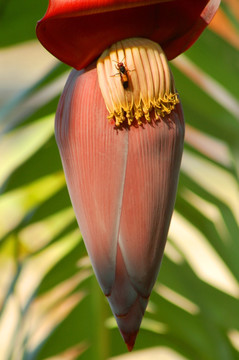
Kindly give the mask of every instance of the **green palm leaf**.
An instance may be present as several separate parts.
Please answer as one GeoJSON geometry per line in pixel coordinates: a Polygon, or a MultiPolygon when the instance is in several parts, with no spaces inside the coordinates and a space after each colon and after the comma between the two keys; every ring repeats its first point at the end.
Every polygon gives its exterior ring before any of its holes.
{"type": "Polygon", "coordinates": [[[222,32],[216,20],[191,49],[171,63],[177,86],[184,109],[186,121],[186,138],[176,205],[162,267],[146,313],[134,352],[124,355],[125,348],[105,300],[95,280],[67,193],[60,160],[53,133],[54,113],[69,70],[65,65],[60,64],[42,49],[35,39],[35,23],[44,14],[48,0],[34,3],[29,0],[20,3],[15,0],[10,2],[0,2],[1,24],[0,75],[2,79],[0,87],[0,151],[1,155],[0,170],[0,338],[1,360],[110,359],[152,359],[233,360],[239,358],[239,269],[238,265],[239,243],[238,215],[239,211],[238,190],[239,126],[238,79],[239,71],[238,38],[238,4],[226,1],[221,5],[220,21],[222,27],[225,21],[227,31],[222,32]]]}

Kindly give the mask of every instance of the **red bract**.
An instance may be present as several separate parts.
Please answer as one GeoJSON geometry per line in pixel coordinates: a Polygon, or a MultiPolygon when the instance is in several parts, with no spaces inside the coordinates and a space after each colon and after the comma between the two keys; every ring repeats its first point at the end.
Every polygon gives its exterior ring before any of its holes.
{"type": "Polygon", "coordinates": [[[47,11],[44,17],[37,25],[37,36],[45,48],[60,60],[77,69],[81,69],[87,66],[101,54],[103,50],[116,41],[131,37],[144,37],[152,40],[160,44],[169,60],[174,58],[192,45],[211,20],[221,1],[219,0],[123,0],[57,0],[51,0],[47,11]]]}

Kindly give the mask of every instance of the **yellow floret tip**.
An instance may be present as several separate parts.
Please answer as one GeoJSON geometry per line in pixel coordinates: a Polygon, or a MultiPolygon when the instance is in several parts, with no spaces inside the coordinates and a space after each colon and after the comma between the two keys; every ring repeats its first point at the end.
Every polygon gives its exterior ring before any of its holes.
{"type": "Polygon", "coordinates": [[[151,115],[155,115],[155,119],[158,120],[170,114],[175,108],[179,101],[177,93],[171,93],[167,94],[164,94],[164,97],[151,102],[150,108],[141,102],[140,106],[134,106],[131,108],[122,108],[120,112],[118,111],[111,112],[108,117],[109,120],[115,120],[115,125],[118,126],[122,125],[126,121],[128,125],[132,124],[135,119],[138,125],[142,125],[142,119],[145,118],[149,123],[151,120],[151,115]]]}

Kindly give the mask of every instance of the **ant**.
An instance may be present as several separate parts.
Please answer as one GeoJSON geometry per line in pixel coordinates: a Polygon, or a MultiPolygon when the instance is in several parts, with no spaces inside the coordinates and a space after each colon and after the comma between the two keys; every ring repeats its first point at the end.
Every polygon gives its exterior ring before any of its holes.
{"type": "Polygon", "coordinates": [[[124,58],[123,58],[121,62],[119,62],[114,60],[112,60],[118,64],[114,66],[116,67],[116,69],[120,72],[113,75],[112,76],[120,75],[122,84],[125,90],[126,88],[127,90],[129,83],[128,75],[127,73],[132,70],[128,70],[126,66],[123,62],[124,58]]]}

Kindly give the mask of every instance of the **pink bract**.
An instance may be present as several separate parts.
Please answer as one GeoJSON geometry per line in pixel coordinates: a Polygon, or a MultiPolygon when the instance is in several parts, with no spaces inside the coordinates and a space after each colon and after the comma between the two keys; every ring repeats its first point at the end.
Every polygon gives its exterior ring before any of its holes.
{"type": "Polygon", "coordinates": [[[132,349],[150,294],[159,270],[174,205],[183,146],[184,130],[184,121],[180,103],[170,114],[157,121],[152,118],[152,123],[118,129],[107,121],[107,111],[99,87],[96,68],[83,73],[73,70],[68,80],[60,101],[56,117],[56,137],[61,156],[70,196],[83,237],[97,277],[102,289],[107,297],[121,332],[129,348],[132,349]]]}

